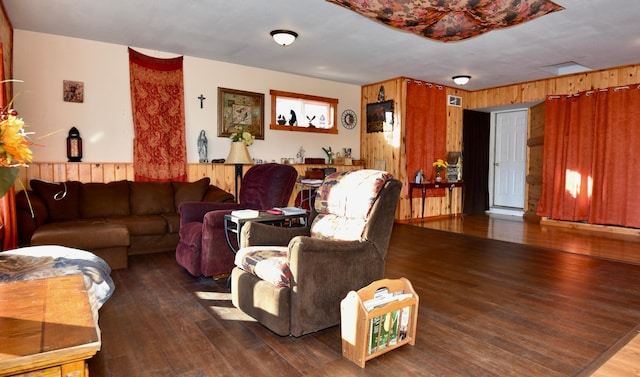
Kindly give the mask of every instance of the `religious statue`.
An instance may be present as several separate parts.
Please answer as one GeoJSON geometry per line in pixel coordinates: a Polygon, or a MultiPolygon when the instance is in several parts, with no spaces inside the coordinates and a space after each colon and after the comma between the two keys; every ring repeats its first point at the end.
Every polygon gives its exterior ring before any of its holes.
{"type": "Polygon", "coordinates": [[[205,130],[201,130],[200,134],[197,141],[199,158],[199,162],[201,163],[208,162],[207,156],[208,152],[208,142],[207,138],[205,134],[205,130]]]}

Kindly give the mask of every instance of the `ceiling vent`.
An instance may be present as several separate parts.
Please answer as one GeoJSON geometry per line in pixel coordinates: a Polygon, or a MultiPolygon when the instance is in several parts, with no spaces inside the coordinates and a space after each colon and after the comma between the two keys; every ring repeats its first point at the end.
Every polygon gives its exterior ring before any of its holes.
{"type": "Polygon", "coordinates": [[[575,62],[571,61],[569,62],[561,63],[553,65],[545,66],[540,69],[551,73],[555,75],[564,75],[578,73],[582,72],[591,71],[592,69],[581,65],[575,62]]]}

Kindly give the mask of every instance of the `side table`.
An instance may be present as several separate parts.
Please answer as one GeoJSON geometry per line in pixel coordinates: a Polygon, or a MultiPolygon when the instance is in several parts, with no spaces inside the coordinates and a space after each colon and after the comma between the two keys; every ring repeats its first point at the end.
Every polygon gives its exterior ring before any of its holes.
{"type": "Polygon", "coordinates": [[[231,242],[230,233],[235,233],[238,246],[240,245],[241,230],[244,224],[251,221],[283,226],[294,226],[295,222],[293,220],[298,219],[298,223],[302,224],[306,224],[307,216],[306,210],[304,213],[300,213],[288,215],[277,215],[261,212],[258,217],[248,218],[240,218],[229,214],[224,216],[224,228],[226,240],[229,247],[234,254],[238,252],[237,251],[231,242]]]}
{"type": "Polygon", "coordinates": [[[423,222],[424,220],[424,209],[426,194],[426,189],[448,188],[449,208],[449,215],[452,216],[452,192],[454,187],[460,187],[462,191],[462,201],[464,206],[464,181],[458,181],[454,182],[432,182],[420,183],[410,182],[409,185],[410,215],[410,222],[412,222],[412,216],[413,212],[412,209],[413,189],[421,189],[422,198],[422,209],[421,216],[423,222]]]}

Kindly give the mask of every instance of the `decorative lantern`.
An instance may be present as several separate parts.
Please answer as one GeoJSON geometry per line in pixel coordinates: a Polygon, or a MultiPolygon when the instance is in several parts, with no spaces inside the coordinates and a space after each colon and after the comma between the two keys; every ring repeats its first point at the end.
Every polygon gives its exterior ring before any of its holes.
{"type": "Polygon", "coordinates": [[[67,156],[69,162],[80,162],[83,156],[82,147],[82,139],[77,128],[72,127],[69,132],[67,139],[67,156]]]}

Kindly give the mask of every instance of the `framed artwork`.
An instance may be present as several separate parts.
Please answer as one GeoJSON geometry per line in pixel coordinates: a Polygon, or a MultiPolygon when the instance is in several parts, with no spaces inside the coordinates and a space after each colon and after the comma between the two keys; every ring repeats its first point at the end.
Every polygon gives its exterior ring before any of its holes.
{"type": "Polygon", "coordinates": [[[393,129],[393,121],[394,101],[392,100],[382,102],[367,104],[367,117],[366,121],[367,127],[367,133],[390,131],[393,129]]]}
{"type": "Polygon", "coordinates": [[[63,80],[63,100],[66,102],[70,102],[83,103],[84,97],[84,83],[79,81],[63,80]]]}
{"type": "Polygon", "coordinates": [[[256,139],[264,140],[264,94],[218,87],[218,137],[229,137],[240,128],[250,132],[256,139]]]}

